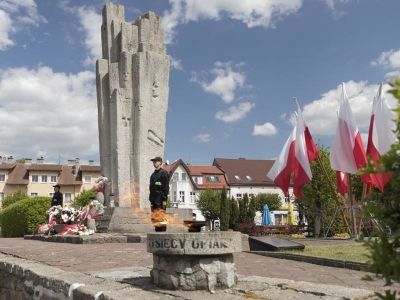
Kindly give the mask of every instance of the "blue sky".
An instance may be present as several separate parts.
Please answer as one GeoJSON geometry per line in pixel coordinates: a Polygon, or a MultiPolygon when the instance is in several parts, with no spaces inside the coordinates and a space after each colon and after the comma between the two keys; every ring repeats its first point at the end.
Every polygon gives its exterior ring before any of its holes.
{"type": "MultiPolygon", "coordinates": [[[[125,6],[126,20],[133,20],[151,9],[163,17],[168,53],[172,58],[165,158],[171,161],[179,158],[197,164],[210,164],[214,157],[242,157],[258,159],[270,159],[278,155],[291,129],[290,116],[294,109],[293,96],[298,97],[305,118],[315,139],[326,146],[331,145],[335,128],[341,81],[345,82],[355,117],[361,132],[366,134],[372,99],[380,82],[387,82],[400,71],[400,41],[398,37],[400,1],[396,0],[236,0],[154,0],[150,1],[114,1],[125,6]]],[[[7,0],[0,2],[0,128],[0,154],[34,158],[43,155],[47,161],[65,160],[77,157],[98,160],[97,117],[94,62],[100,55],[100,32],[102,1],[7,0]]],[[[394,102],[388,97],[389,104],[394,102]]]]}

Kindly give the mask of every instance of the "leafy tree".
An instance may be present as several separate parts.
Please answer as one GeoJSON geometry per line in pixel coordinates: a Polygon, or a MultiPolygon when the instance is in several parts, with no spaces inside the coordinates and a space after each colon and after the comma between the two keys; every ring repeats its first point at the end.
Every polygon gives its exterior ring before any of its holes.
{"type": "Polygon", "coordinates": [[[229,227],[233,229],[234,228],[236,223],[238,223],[239,219],[239,208],[238,203],[234,197],[232,197],[230,203],[231,206],[230,211],[230,219],[229,221],[230,225],[229,227]]]}
{"type": "Polygon", "coordinates": [[[247,193],[243,195],[243,198],[238,201],[239,205],[239,223],[246,223],[248,220],[248,214],[249,200],[248,195],[247,193]]]}
{"type": "MultiPolygon", "coordinates": [[[[379,234],[378,238],[367,243],[371,249],[371,263],[377,274],[384,279],[389,286],[394,282],[400,282],[400,142],[400,76],[392,84],[393,88],[390,92],[398,99],[398,104],[395,110],[397,116],[395,133],[397,137],[397,142],[393,144],[389,152],[381,157],[380,165],[376,168],[369,166],[368,171],[382,171],[391,172],[393,176],[385,188],[383,194],[375,189],[371,196],[367,197],[365,205],[368,212],[367,218],[370,213],[383,229],[379,234]]],[[[395,292],[387,291],[385,295],[378,295],[382,299],[398,299],[395,292]]]]}
{"type": "Polygon", "coordinates": [[[21,191],[17,191],[17,192],[10,194],[6,195],[6,196],[3,201],[2,206],[4,208],[5,208],[17,202],[28,198],[27,194],[21,191]]]}
{"type": "MultiPolygon", "coordinates": [[[[304,211],[308,224],[309,230],[312,230],[315,237],[318,237],[325,233],[329,236],[342,232],[346,230],[340,211],[337,211],[335,216],[336,204],[335,194],[328,183],[323,171],[318,163],[314,161],[311,164],[311,169],[313,176],[312,180],[303,187],[303,195],[297,204],[300,210],[304,211]]],[[[331,169],[329,159],[329,153],[327,149],[319,145],[319,156],[322,163],[327,172],[331,182],[336,182],[335,172],[331,169]]]]}
{"type": "Polygon", "coordinates": [[[251,196],[248,210],[248,221],[250,222],[254,222],[255,214],[256,216],[257,207],[256,200],[254,196],[251,196]]]}
{"type": "Polygon", "coordinates": [[[91,200],[93,200],[96,196],[96,192],[95,188],[93,188],[88,190],[84,190],[77,196],[76,196],[71,205],[76,208],[83,207],[89,204],[91,200]]]}
{"type": "Polygon", "coordinates": [[[227,195],[225,188],[221,193],[220,196],[220,229],[224,231],[228,230],[229,229],[230,209],[230,201],[227,195]]]}
{"type": "Polygon", "coordinates": [[[257,210],[262,212],[264,208],[264,205],[267,204],[270,211],[279,210],[282,204],[281,198],[279,194],[273,193],[260,193],[255,196],[256,206],[257,210]]]}
{"type": "Polygon", "coordinates": [[[213,221],[219,218],[220,218],[220,192],[219,192],[215,190],[206,190],[202,192],[201,192],[197,201],[197,206],[202,213],[205,218],[209,220],[213,221]]]}

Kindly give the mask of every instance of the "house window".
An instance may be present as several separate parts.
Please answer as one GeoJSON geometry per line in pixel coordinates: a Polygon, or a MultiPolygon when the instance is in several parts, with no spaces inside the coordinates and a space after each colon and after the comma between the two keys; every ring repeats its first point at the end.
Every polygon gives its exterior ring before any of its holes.
{"type": "Polygon", "coordinates": [[[252,179],[249,175],[246,175],[246,179],[249,181],[253,180],[252,179]]]}
{"type": "Polygon", "coordinates": [[[70,193],[65,193],[64,196],[64,200],[67,201],[71,201],[72,199],[72,194],[70,193]]]}
{"type": "Polygon", "coordinates": [[[237,200],[241,200],[242,198],[242,194],[241,193],[237,193],[236,196],[236,197],[237,200]]]}
{"type": "Polygon", "coordinates": [[[209,182],[219,182],[219,177],[215,176],[206,176],[206,181],[209,182]]]}
{"type": "Polygon", "coordinates": [[[31,193],[31,197],[35,197],[38,196],[38,193],[32,192],[31,193]]]}
{"type": "Polygon", "coordinates": [[[188,174],[184,173],[181,173],[181,179],[182,181],[186,181],[187,179],[186,175],[188,174]]]}
{"type": "Polygon", "coordinates": [[[178,181],[178,176],[179,174],[178,173],[174,173],[172,179],[173,183],[174,182],[178,181]]]}
{"type": "Polygon", "coordinates": [[[56,183],[57,181],[57,176],[51,176],[50,179],[51,183],[56,183]]]}
{"type": "Polygon", "coordinates": [[[0,182],[5,182],[5,174],[0,174],[0,182]]]}
{"type": "Polygon", "coordinates": [[[184,203],[185,201],[185,192],[183,191],[179,191],[179,198],[180,202],[184,203]]]}
{"type": "Polygon", "coordinates": [[[91,176],[84,176],[84,183],[91,183],[91,176]]]}
{"type": "Polygon", "coordinates": [[[49,193],[49,196],[52,197],[53,197],[54,193],[49,193]]]}
{"type": "Polygon", "coordinates": [[[177,196],[177,192],[175,191],[173,191],[173,196],[174,202],[178,202],[177,196]]]}
{"type": "Polygon", "coordinates": [[[46,183],[47,183],[47,175],[42,175],[41,178],[41,182],[46,183]]]}
{"type": "Polygon", "coordinates": [[[32,182],[33,182],[37,183],[38,181],[38,175],[32,175],[32,182]]]}
{"type": "Polygon", "coordinates": [[[2,205],[2,203],[4,199],[4,193],[2,192],[0,192],[0,208],[2,205]]]}
{"type": "Polygon", "coordinates": [[[196,193],[194,192],[190,192],[190,197],[191,203],[195,203],[196,195],[196,193]]]}
{"type": "Polygon", "coordinates": [[[240,180],[240,177],[237,175],[234,176],[236,180],[240,180]]]}
{"type": "Polygon", "coordinates": [[[194,179],[194,181],[197,185],[199,182],[199,178],[197,177],[193,177],[194,179]]]}

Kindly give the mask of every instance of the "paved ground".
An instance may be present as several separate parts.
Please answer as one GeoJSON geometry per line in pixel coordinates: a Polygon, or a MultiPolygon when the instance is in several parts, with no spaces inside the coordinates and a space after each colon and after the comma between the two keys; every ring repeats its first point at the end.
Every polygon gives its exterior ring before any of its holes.
{"type": "MultiPolygon", "coordinates": [[[[58,267],[66,271],[90,272],[129,267],[143,267],[152,265],[152,255],[146,252],[146,243],[138,243],[91,244],[81,245],[44,242],[19,238],[0,238],[0,253],[8,254],[58,267]]],[[[357,271],[315,265],[306,263],[268,257],[242,252],[234,255],[238,274],[246,276],[258,276],[316,283],[330,284],[379,291],[383,290],[384,283],[380,280],[370,282],[362,280],[364,276],[374,274],[357,271]]]]}

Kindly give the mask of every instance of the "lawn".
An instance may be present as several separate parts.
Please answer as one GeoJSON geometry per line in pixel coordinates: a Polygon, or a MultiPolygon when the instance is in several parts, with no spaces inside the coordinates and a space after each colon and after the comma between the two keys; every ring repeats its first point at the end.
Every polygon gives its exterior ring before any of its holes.
{"type": "Polygon", "coordinates": [[[368,260],[369,249],[365,246],[361,244],[354,245],[349,245],[315,246],[316,247],[310,246],[306,247],[303,251],[290,251],[290,253],[309,256],[321,257],[342,260],[355,262],[366,263],[368,260]]]}

